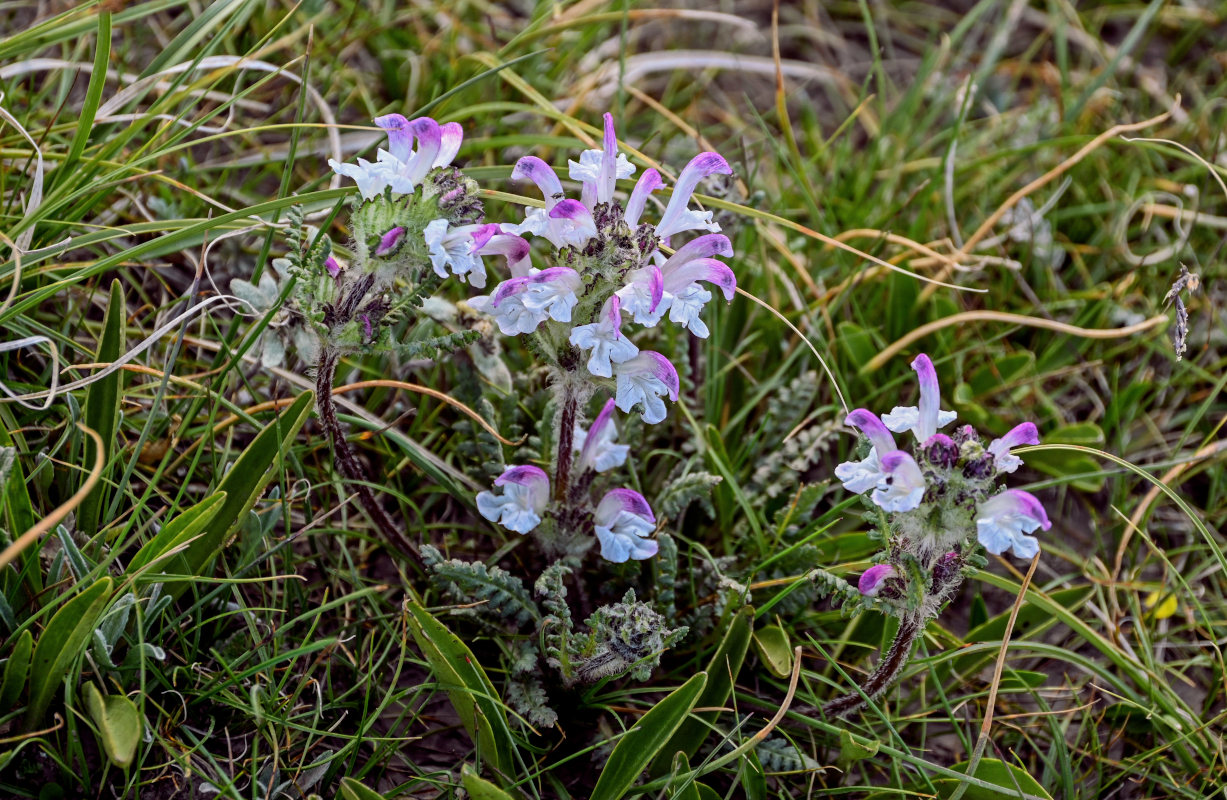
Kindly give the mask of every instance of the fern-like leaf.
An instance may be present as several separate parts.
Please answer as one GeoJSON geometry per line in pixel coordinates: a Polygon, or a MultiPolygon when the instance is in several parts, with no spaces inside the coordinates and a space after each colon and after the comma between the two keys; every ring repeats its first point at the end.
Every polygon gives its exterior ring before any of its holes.
{"type": "Polygon", "coordinates": [[[466,603],[482,603],[482,612],[511,622],[519,626],[541,621],[541,614],[521,580],[500,567],[487,565],[481,562],[466,562],[455,559],[445,559],[434,546],[426,545],[422,547],[423,558],[431,571],[433,580],[453,599],[466,603]]]}

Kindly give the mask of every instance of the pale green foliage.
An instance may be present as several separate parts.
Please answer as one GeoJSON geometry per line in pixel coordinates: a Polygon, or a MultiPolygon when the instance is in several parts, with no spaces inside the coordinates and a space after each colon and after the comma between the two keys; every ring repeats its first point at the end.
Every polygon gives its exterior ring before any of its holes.
{"type": "Polygon", "coordinates": [[[676,583],[678,579],[678,550],[675,538],[664,531],[657,535],[659,549],[655,560],[657,593],[656,598],[657,608],[670,620],[676,616],[676,583]]]}
{"type": "Polygon", "coordinates": [[[690,504],[697,502],[709,516],[714,516],[711,496],[713,488],[722,482],[722,478],[701,470],[688,471],[672,478],[658,497],[655,505],[658,515],[671,519],[678,518],[690,504]]]}
{"type": "Polygon", "coordinates": [[[456,601],[466,603],[483,603],[480,613],[508,621],[520,627],[541,619],[540,615],[521,579],[496,566],[488,566],[481,562],[467,562],[456,559],[446,559],[437,548],[426,544],[421,550],[424,561],[431,571],[433,581],[456,601]]]}
{"type": "Polygon", "coordinates": [[[814,568],[806,576],[815,586],[820,595],[832,597],[835,602],[842,603],[845,616],[866,606],[873,607],[872,599],[862,595],[857,588],[848,583],[845,579],[821,568],[814,568]]]}
{"type": "Polygon", "coordinates": [[[756,748],[755,753],[765,770],[769,772],[788,772],[804,770],[821,770],[822,766],[816,761],[807,755],[795,745],[784,738],[773,736],[764,741],[756,748]]]}
{"type": "Polygon", "coordinates": [[[629,673],[636,680],[647,680],[657,665],[664,650],[676,644],[689,630],[685,627],[671,629],[667,627],[667,621],[647,604],[636,600],[634,590],[629,590],[621,602],[601,607],[585,622],[590,631],[574,635],[569,642],[575,681],[588,683],[629,673]]]}

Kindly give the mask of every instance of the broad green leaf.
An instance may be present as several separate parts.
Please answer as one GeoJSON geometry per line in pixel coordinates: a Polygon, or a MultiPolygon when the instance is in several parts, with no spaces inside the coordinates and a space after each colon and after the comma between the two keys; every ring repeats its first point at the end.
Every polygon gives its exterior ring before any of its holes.
{"type": "MultiPolygon", "coordinates": [[[[750,643],[754,616],[754,608],[746,605],[734,615],[717,650],[707,668],[708,679],[704,690],[697,701],[697,705],[706,708],[723,707],[731,694],[734,682],[740,670],[750,643]]],[[[711,731],[710,723],[715,721],[720,712],[699,713],[695,718],[685,719],[652,762],[650,772],[654,778],[664,774],[670,769],[674,753],[683,751],[689,759],[694,756],[711,731]]]]}
{"type": "Polygon", "coordinates": [[[29,670],[33,645],[33,637],[30,630],[26,629],[18,638],[5,664],[2,681],[0,679],[0,712],[13,709],[17,704],[21,691],[25,686],[29,670]]]}
{"type": "Polygon", "coordinates": [[[337,800],[385,800],[384,796],[370,789],[353,778],[347,777],[341,778],[339,789],[337,796],[337,800]]]}
{"type": "Polygon", "coordinates": [[[112,763],[117,767],[126,768],[131,765],[143,731],[142,717],[135,703],[125,695],[103,695],[91,681],[84,685],[83,692],[90,717],[98,727],[105,752],[112,763]]]}
{"type": "MultiPolygon", "coordinates": [[[[969,800],[1006,800],[1019,797],[1020,793],[1050,800],[1051,796],[1027,771],[999,759],[982,758],[977,766],[974,777],[1002,788],[1000,791],[969,785],[963,796],[969,800]]],[[[948,797],[960,783],[954,779],[940,779],[933,782],[942,798],[948,797]]],[[[950,768],[954,771],[965,774],[969,763],[963,762],[950,768]]]]}
{"type": "Polygon", "coordinates": [[[792,650],[787,632],[781,627],[777,625],[771,625],[763,628],[755,633],[753,638],[756,650],[761,661],[774,676],[781,678],[786,678],[790,676],[792,671],[792,650]]]}
{"type": "Polygon", "coordinates": [[[707,683],[707,673],[701,671],[666,697],[644,715],[619,739],[603,769],[590,796],[590,800],[619,800],[669,741],[695,706],[707,683]]]}
{"type": "Polygon", "coordinates": [[[989,395],[1000,388],[1015,382],[1034,370],[1035,358],[1034,354],[1025,351],[995,358],[987,365],[977,370],[968,378],[967,382],[973,395],[977,397],[989,395]]]}
{"type": "MultiPolygon", "coordinates": [[[[200,533],[219,513],[228,497],[224,492],[218,492],[207,497],[199,503],[184,510],[169,522],[135,554],[129,563],[126,571],[128,575],[134,575],[146,566],[200,533]]],[[[164,564],[157,570],[157,574],[168,572],[174,573],[178,571],[164,564]]]]}
{"type": "MultiPolygon", "coordinates": [[[[1090,455],[1068,450],[1056,450],[1050,451],[1036,450],[1027,454],[1025,460],[1027,466],[1059,478],[1102,471],[1100,463],[1090,455]]],[[[1060,427],[1054,430],[1040,432],[1041,441],[1046,444],[1069,444],[1087,447],[1100,447],[1106,439],[1101,428],[1093,422],[1082,422],[1060,427]]],[[[1100,491],[1106,479],[1103,475],[1092,477],[1075,478],[1069,485],[1083,491],[1100,491]]]]}
{"type": "MultiPolygon", "coordinates": [[[[670,790],[670,800],[701,800],[697,783],[693,780],[686,781],[681,778],[670,790]]],[[[688,776],[691,771],[689,761],[685,753],[680,751],[675,753],[672,763],[672,774],[678,776],[688,776]]]]}
{"type": "Polygon", "coordinates": [[[446,691],[464,726],[477,746],[479,756],[490,760],[498,771],[507,773],[511,771],[514,743],[504,707],[487,675],[463,641],[415,601],[406,602],[410,631],[439,682],[446,691]]]}
{"type": "Polygon", "coordinates": [[[53,177],[57,182],[69,183],[77,171],[73,169],[83,152],[95,127],[94,122],[106,81],[111,51],[112,29],[112,12],[108,9],[104,8],[99,11],[97,34],[95,38],[95,56],[89,84],[84,101],[77,116],[77,128],[66,158],[54,172],[53,177]]]}
{"type": "Polygon", "coordinates": [[[973,629],[983,624],[989,619],[989,615],[986,603],[981,594],[977,593],[972,600],[969,616],[969,628],[973,629]]]}
{"type": "MultiPolygon", "coordinates": [[[[1014,630],[1015,637],[1045,629],[1057,621],[1055,617],[1030,602],[1024,602],[1018,613],[1014,630]]],[[[1008,610],[971,629],[963,638],[964,643],[992,642],[999,641],[1004,634],[1010,614],[1008,610]]],[[[1090,595],[1093,589],[1087,585],[1053,592],[1049,596],[1052,601],[1067,609],[1077,609],[1090,595]]],[[[964,675],[977,668],[982,664],[995,658],[996,654],[977,652],[958,656],[952,662],[953,670],[964,675]]]]}
{"type": "Polygon", "coordinates": [[[471,800],[515,800],[513,796],[504,791],[494,784],[480,777],[467,763],[462,769],[461,781],[464,788],[471,800]]]}
{"type": "Polygon", "coordinates": [[[878,753],[879,743],[874,740],[865,745],[855,739],[847,729],[841,729],[839,737],[840,744],[839,763],[845,768],[849,765],[858,761],[873,757],[878,753]]]}
{"type": "Polygon", "coordinates": [[[55,692],[73,663],[87,647],[98,620],[110,597],[113,582],[109,576],[100,579],[64,604],[51,618],[38,638],[31,663],[29,703],[25,720],[26,729],[32,729],[38,726],[55,692]]]}
{"type": "MultiPolygon", "coordinates": [[[[84,423],[99,434],[104,446],[103,461],[108,463],[112,454],[120,413],[123,370],[118,370],[89,385],[84,399],[84,423]]],[[[95,361],[99,363],[111,363],[119,359],[124,351],[124,327],[127,315],[126,302],[121,281],[117,279],[112,282],[109,304],[104,319],[102,332],[95,361]]],[[[78,526],[84,534],[91,536],[97,531],[99,516],[108,490],[104,471],[104,480],[100,480],[82,502],[77,515],[78,526]]],[[[95,459],[93,438],[82,435],[85,442],[85,465],[92,465],[95,459]]]]}
{"type": "Polygon", "coordinates": [[[958,383],[952,393],[952,401],[961,420],[965,421],[978,428],[985,428],[992,417],[988,411],[974,399],[975,395],[970,385],[966,383],[958,383]]]}
{"type": "Polygon", "coordinates": [[[1024,670],[1007,669],[1001,679],[1000,686],[1001,690],[1024,690],[1036,688],[1045,684],[1050,679],[1046,673],[1024,670]]]}
{"type": "MultiPolygon", "coordinates": [[[[34,526],[37,520],[26,484],[26,479],[19,457],[14,457],[10,466],[10,472],[4,485],[0,485],[0,494],[3,494],[3,525],[14,537],[34,526]]],[[[22,571],[33,592],[40,592],[42,588],[41,575],[41,564],[37,550],[29,547],[21,556],[22,571]]],[[[0,424],[0,446],[13,448],[19,452],[21,448],[16,448],[16,442],[4,424],[0,424]]]]}
{"type": "Polygon", "coordinates": [[[724,800],[724,796],[705,784],[695,782],[698,792],[699,800],[724,800]]]}
{"type": "Polygon", "coordinates": [[[767,792],[765,772],[755,750],[751,750],[743,756],[740,775],[740,780],[746,800],[765,800],[767,792]]]}
{"type": "Polygon", "coordinates": [[[862,365],[867,363],[882,350],[874,340],[872,332],[850,321],[841,321],[837,326],[836,340],[850,365],[862,365]]]}
{"type": "MultiPolygon", "coordinates": [[[[184,574],[201,575],[210,561],[218,554],[240,522],[255,504],[274,474],[273,466],[288,449],[313,408],[315,393],[308,391],[300,395],[272,422],[262,430],[243,452],[225,475],[216,491],[226,496],[205,534],[189,544],[183,555],[184,574]]],[[[167,582],[166,594],[176,597],[188,588],[187,581],[167,582]]]]}

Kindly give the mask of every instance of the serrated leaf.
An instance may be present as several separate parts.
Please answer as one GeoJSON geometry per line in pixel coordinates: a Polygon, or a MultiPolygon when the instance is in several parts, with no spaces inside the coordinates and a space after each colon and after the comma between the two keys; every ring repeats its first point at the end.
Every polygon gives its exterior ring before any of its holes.
{"type": "Polygon", "coordinates": [[[440,684],[445,689],[465,728],[477,746],[479,756],[490,760],[499,772],[509,774],[512,766],[514,743],[504,707],[487,675],[464,642],[415,601],[406,601],[410,631],[440,684]]]}
{"type": "Polygon", "coordinates": [[[790,676],[792,671],[792,650],[787,632],[781,627],[777,625],[769,625],[754,633],[754,644],[760,659],[772,674],[780,678],[786,678],[790,676]]]}
{"type": "MultiPolygon", "coordinates": [[[[974,777],[982,781],[992,784],[1000,789],[991,789],[969,784],[963,796],[969,800],[1005,800],[1019,797],[1019,792],[1047,800],[1051,800],[1051,796],[1027,771],[1001,760],[983,757],[977,766],[974,777]]],[[[932,781],[942,798],[949,797],[960,782],[953,779],[941,779],[932,781]]],[[[954,771],[965,773],[969,763],[963,762],[950,768],[954,771]]]]}
{"type": "Polygon", "coordinates": [[[143,733],[142,717],[135,703],[125,695],[102,695],[93,682],[84,684],[83,692],[91,719],[98,726],[105,752],[112,763],[122,769],[130,766],[143,733]]]}
{"type": "Polygon", "coordinates": [[[695,706],[707,683],[707,673],[701,671],[672,692],[644,715],[620,738],[601,772],[589,800],[620,800],[648,765],[661,751],[695,706]]]}
{"type": "Polygon", "coordinates": [[[5,664],[2,681],[0,679],[0,709],[11,710],[16,706],[22,690],[25,686],[29,671],[33,646],[33,637],[30,630],[26,629],[18,638],[5,664]]]}
{"type": "MultiPolygon", "coordinates": [[[[753,607],[745,606],[734,615],[716,652],[713,656],[706,671],[708,676],[706,686],[699,698],[697,705],[707,708],[723,707],[731,694],[736,677],[740,670],[750,643],[754,613],[753,607]]],[[[712,730],[710,723],[718,717],[719,712],[702,712],[694,718],[684,720],[653,761],[649,772],[655,777],[665,774],[670,768],[674,753],[683,752],[689,758],[694,756],[712,730]]]]}
{"type": "Polygon", "coordinates": [[[25,720],[26,730],[34,729],[39,725],[56,689],[61,683],[73,663],[81,654],[91,639],[98,620],[110,597],[112,582],[111,577],[103,577],[64,604],[51,618],[39,638],[32,657],[30,679],[30,697],[25,720]]]}

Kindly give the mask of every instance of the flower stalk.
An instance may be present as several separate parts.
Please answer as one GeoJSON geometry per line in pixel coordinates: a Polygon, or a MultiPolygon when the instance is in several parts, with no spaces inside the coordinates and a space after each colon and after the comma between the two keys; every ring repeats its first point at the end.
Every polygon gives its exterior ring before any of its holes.
{"type": "Polygon", "coordinates": [[[894,639],[872,673],[859,685],[859,689],[832,700],[822,706],[822,713],[827,716],[841,717],[860,709],[879,696],[899,679],[910,658],[911,652],[923,634],[927,621],[921,614],[911,614],[900,619],[899,626],[894,639]]]}
{"type": "Polygon", "coordinates": [[[1052,527],[1040,499],[1023,490],[1003,488],[1000,478],[1016,471],[1023,463],[1011,450],[1040,441],[1035,424],[1025,421],[986,445],[970,425],[959,426],[951,435],[940,432],[956,420],[956,413],[942,409],[936,369],[928,356],[920,353],[912,362],[920,387],[917,406],[897,406],[881,417],[862,407],[849,412],[845,423],[858,429],[868,447],[862,459],[838,464],[834,473],[848,491],[865,496],[872,506],[877,536],[885,545],[855,586],[832,586],[845,597],[845,612],[857,608],[876,610],[899,619],[898,633],[876,667],[856,691],[831,700],[822,709],[827,716],[843,716],[859,710],[898,680],[928,621],[937,617],[967,575],[986,562],[979,549],[998,555],[1011,551],[1016,557],[1033,559],[1041,549],[1034,532],[1052,527]],[[911,432],[912,445],[896,440],[894,435],[911,432]]]}
{"type": "Polygon", "coordinates": [[[351,483],[361,504],[387,542],[411,557],[421,566],[422,561],[420,552],[390,517],[369,488],[369,476],[348,442],[337,415],[332,393],[339,355],[335,349],[325,346],[321,350],[317,366],[316,385],[317,409],[327,435],[332,445],[336,465],[341,474],[351,483]]]}

